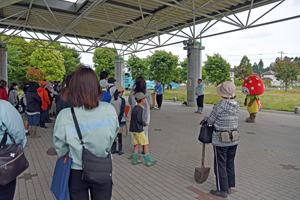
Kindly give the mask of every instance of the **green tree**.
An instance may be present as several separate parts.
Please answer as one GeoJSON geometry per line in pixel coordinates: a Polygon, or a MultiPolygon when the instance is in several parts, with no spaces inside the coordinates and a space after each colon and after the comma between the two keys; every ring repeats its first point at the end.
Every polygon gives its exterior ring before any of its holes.
{"type": "Polygon", "coordinates": [[[295,57],[293,61],[298,64],[299,68],[300,66],[300,57],[295,57]]]}
{"type": "MultiPolygon", "coordinates": [[[[7,45],[7,60],[8,80],[11,82],[16,82],[20,85],[24,85],[27,81],[26,76],[26,71],[29,65],[27,61],[27,57],[31,55],[33,47],[29,47],[21,46],[22,45],[28,45],[29,43],[23,38],[11,38],[6,41],[9,43],[18,44],[16,45],[7,45]]],[[[1,36],[1,39],[3,40],[7,37],[5,36],[1,36]]]]}
{"type": "Polygon", "coordinates": [[[114,61],[117,54],[117,52],[115,49],[103,48],[97,48],[94,53],[93,60],[95,68],[95,72],[100,79],[100,75],[101,71],[106,71],[108,72],[110,77],[113,77],[115,73],[114,66],[114,61]]]}
{"type": "Polygon", "coordinates": [[[169,84],[172,80],[172,76],[174,73],[174,71],[178,65],[178,56],[174,55],[170,52],[167,52],[163,50],[157,50],[150,56],[148,56],[149,67],[150,71],[149,75],[151,80],[160,80],[162,85],[169,84]]]}
{"type": "Polygon", "coordinates": [[[143,76],[146,80],[147,79],[149,75],[149,71],[147,59],[142,59],[137,56],[134,54],[132,54],[128,59],[125,64],[128,69],[131,73],[132,76],[134,80],[139,76],[143,76]]]}
{"type": "Polygon", "coordinates": [[[182,68],[178,66],[174,69],[173,75],[172,73],[171,78],[171,80],[175,82],[182,83],[183,81],[181,75],[182,68]]]}
{"type": "Polygon", "coordinates": [[[250,75],[254,74],[253,73],[252,68],[250,61],[247,56],[243,56],[242,60],[241,60],[240,64],[237,68],[237,72],[235,73],[235,77],[240,79],[244,79],[243,80],[250,75]]]}
{"type": "Polygon", "coordinates": [[[264,65],[263,61],[262,60],[261,58],[258,64],[259,71],[258,74],[261,75],[263,71],[264,65]]]}
{"type": "Polygon", "coordinates": [[[298,79],[297,77],[300,73],[299,66],[294,62],[293,62],[289,59],[286,59],[282,60],[277,60],[276,64],[275,62],[275,67],[276,73],[275,75],[278,80],[283,80],[283,81],[285,84],[285,91],[287,91],[287,87],[291,84],[292,81],[297,81],[298,79]]]}
{"type": "Polygon", "coordinates": [[[187,62],[187,58],[186,58],[181,62],[179,64],[181,67],[180,74],[180,78],[182,81],[186,81],[187,79],[187,67],[188,63],[187,62]]]}
{"type": "Polygon", "coordinates": [[[207,61],[203,62],[205,63],[204,67],[208,77],[208,81],[217,85],[218,85],[223,82],[228,81],[230,81],[230,75],[229,68],[230,70],[230,65],[226,60],[222,58],[220,54],[215,54],[212,56],[208,56],[207,54],[207,61]]]}
{"type": "Polygon", "coordinates": [[[237,79],[237,78],[234,80],[234,84],[237,86],[241,86],[242,85],[244,80],[242,79],[237,79]]]}
{"type": "Polygon", "coordinates": [[[36,69],[42,70],[41,71],[44,75],[45,73],[45,80],[50,81],[62,81],[64,76],[66,72],[64,65],[64,59],[60,51],[51,49],[47,49],[37,48],[32,54],[30,57],[30,65],[36,69]]]}
{"type": "Polygon", "coordinates": [[[52,46],[56,48],[61,49],[60,51],[64,59],[64,64],[66,72],[64,78],[64,79],[71,73],[75,71],[81,65],[80,61],[81,57],[80,58],[80,53],[76,52],[74,46],[73,48],[66,46],[62,45],[59,43],[54,43],[52,46]]]}
{"type": "Polygon", "coordinates": [[[206,80],[207,76],[207,73],[204,67],[202,67],[202,80],[206,80]]]}
{"type": "MultiPolygon", "coordinates": [[[[180,73],[180,77],[182,81],[182,82],[187,80],[187,67],[188,63],[187,62],[187,58],[185,58],[184,61],[180,62],[180,64],[179,64],[181,67],[182,68],[180,73]]],[[[202,67],[202,80],[205,80],[207,78],[207,74],[204,67],[202,67]]]]}
{"type": "Polygon", "coordinates": [[[260,73],[258,64],[255,62],[254,63],[252,66],[252,70],[254,74],[255,73],[259,74],[260,73]]]}

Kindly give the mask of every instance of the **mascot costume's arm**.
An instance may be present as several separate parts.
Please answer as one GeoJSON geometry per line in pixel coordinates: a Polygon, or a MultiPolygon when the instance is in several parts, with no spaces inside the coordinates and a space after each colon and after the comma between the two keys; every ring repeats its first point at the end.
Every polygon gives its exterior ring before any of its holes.
{"type": "Polygon", "coordinates": [[[256,97],[255,97],[251,99],[248,104],[248,107],[251,107],[256,100],[256,97]]]}

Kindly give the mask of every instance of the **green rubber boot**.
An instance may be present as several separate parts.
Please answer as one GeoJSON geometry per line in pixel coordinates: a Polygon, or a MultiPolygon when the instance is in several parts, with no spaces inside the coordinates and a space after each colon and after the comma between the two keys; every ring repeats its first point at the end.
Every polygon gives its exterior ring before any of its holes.
{"type": "Polygon", "coordinates": [[[150,153],[149,153],[145,155],[143,155],[143,157],[145,161],[147,166],[149,167],[157,163],[157,160],[153,161],[150,156],[150,153]]]}
{"type": "Polygon", "coordinates": [[[138,157],[138,151],[137,153],[133,153],[133,165],[139,164],[143,162],[139,160],[138,157]]]}

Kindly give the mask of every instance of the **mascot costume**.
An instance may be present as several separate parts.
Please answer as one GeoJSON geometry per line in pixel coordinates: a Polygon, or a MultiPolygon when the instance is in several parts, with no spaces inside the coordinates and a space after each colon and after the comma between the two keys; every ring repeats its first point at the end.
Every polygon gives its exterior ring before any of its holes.
{"type": "Polygon", "coordinates": [[[265,90],[265,87],[263,82],[258,76],[254,75],[249,75],[244,81],[242,87],[242,92],[247,95],[246,96],[244,105],[247,106],[247,111],[249,112],[250,116],[251,117],[246,118],[246,122],[251,123],[255,123],[256,119],[256,113],[258,113],[260,109],[261,105],[260,106],[259,95],[263,94],[265,90]]]}

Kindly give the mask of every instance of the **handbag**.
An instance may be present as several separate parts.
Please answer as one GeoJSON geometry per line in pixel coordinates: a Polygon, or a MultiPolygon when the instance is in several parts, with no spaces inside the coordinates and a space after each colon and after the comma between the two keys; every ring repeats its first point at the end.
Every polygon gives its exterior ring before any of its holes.
{"type": "Polygon", "coordinates": [[[216,133],[218,136],[221,142],[226,143],[230,143],[234,142],[239,141],[240,137],[238,132],[235,128],[234,130],[224,130],[216,131],[216,133]]]}
{"type": "Polygon", "coordinates": [[[66,156],[62,157],[58,157],[54,171],[53,177],[52,179],[51,190],[57,200],[70,200],[69,189],[69,185],[68,185],[71,168],[72,160],[67,154],[66,156]]]}
{"type": "Polygon", "coordinates": [[[201,121],[200,133],[198,139],[200,142],[205,143],[211,143],[212,141],[212,135],[214,130],[214,126],[212,125],[210,125],[206,122],[208,121],[201,121]]]}
{"type": "Polygon", "coordinates": [[[76,128],[78,136],[81,142],[82,148],[83,146],[82,161],[82,167],[83,169],[82,180],[84,180],[91,183],[100,184],[110,181],[112,181],[112,163],[111,156],[110,152],[106,157],[98,157],[92,154],[89,150],[85,148],[83,139],[73,107],[71,109],[72,115],[76,128]]]}
{"type": "Polygon", "coordinates": [[[18,143],[18,145],[15,141],[12,136],[5,132],[0,144],[0,185],[5,185],[12,181],[13,180],[30,166],[24,154],[24,150],[22,144],[18,143]],[[9,136],[13,143],[8,145],[5,145],[7,140],[7,135],[9,136]]]}

